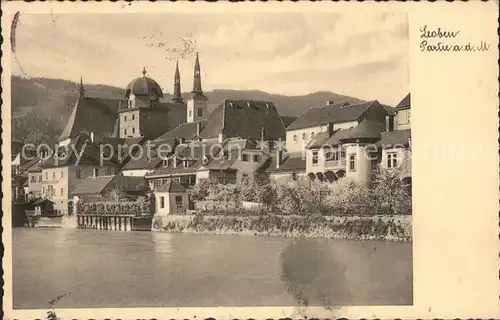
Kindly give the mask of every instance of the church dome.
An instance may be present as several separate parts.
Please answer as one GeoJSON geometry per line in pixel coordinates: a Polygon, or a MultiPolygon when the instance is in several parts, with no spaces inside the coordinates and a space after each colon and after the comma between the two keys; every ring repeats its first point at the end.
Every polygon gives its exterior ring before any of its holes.
{"type": "Polygon", "coordinates": [[[151,98],[163,98],[162,90],[159,84],[154,80],[145,76],[146,72],[147,71],[143,70],[143,76],[135,79],[130,82],[127,86],[125,90],[125,95],[127,98],[132,94],[139,96],[148,96],[151,98]]]}

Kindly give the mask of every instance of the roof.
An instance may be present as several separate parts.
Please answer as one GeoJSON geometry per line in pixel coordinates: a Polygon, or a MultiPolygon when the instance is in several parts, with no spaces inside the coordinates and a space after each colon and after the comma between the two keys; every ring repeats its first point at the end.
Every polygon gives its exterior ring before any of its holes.
{"type": "Polygon", "coordinates": [[[388,132],[382,132],[381,134],[381,138],[377,143],[378,146],[381,146],[385,148],[389,148],[397,146],[408,146],[409,144],[409,140],[411,137],[411,129],[407,129],[405,130],[399,130],[388,132]]]}
{"type": "Polygon", "coordinates": [[[411,100],[410,93],[408,93],[398,104],[396,107],[396,109],[406,109],[411,107],[411,100]]]}
{"type": "Polygon", "coordinates": [[[287,116],[281,116],[281,119],[285,127],[286,128],[297,119],[297,117],[287,116]]]}
{"type": "Polygon", "coordinates": [[[100,194],[107,189],[112,189],[117,188],[121,189],[124,193],[131,192],[144,192],[148,190],[148,186],[146,181],[143,177],[123,176],[103,176],[95,178],[91,177],[85,179],[78,185],[72,193],[72,195],[96,195],[100,194]]]}
{"type": "Polygon", "coordinates": [[[307,145],[306,148],[306,149],[310,149],[319,148],[325,144],[329,137],[328,132],[321,132],[317,134],[316,134],[307,145]]]}
{"type": "Polygon", "coordinates": [[[139,77],[131,81],[126,87],[125,91],[125,95],[128,99],[131,93],[135,95],[145,95],[151,97],[155,96],[157,98],[163,97],[163,93],[159,84],[154,80],[144,75],[143,77],[139,77]]]}
{"type": "Polygon", "coordinates": [[[182,139],[186,141],[190,141],[194,139],[197,135],[197,127],[199,123],[203,129],[203,127],[207,120],[199,120],[201,121],[194,122],[184,123],[165,133],[156,139],[155,140],[182,139]]]}
{"type": "Polygon", "coordinates": [[[79,97],[67,123],[59,138],[60,141],[77,136],[79,133],[84,132],[88,133],[95,132],[112,135],[113,133],[117,117],[117,112],[121,100],[115,99],[94,98],[86,97],[79,97]]]}
{"type": "Polygon", "coordinates": [[[148,151],[147,142],[141,145],[143,152],[137,151],[133,153],[133,155],[127,163],[123,166],[122,170],[131,170],[148,169],[152,169],[156,168],[161,161],[167,156],[171,154],[175,149],[177,143],[175,139],[166,139],[164,140],[155,140],[149,142],[149,159],[148,156],[148,151]]]}
{"type": "Polygon", "coordinates": [[[36,205],[46,202],[54,203],[54,202],[46,198],[42,198],[44,199],[39,199],[34,201],[33,204],[36,205]]]}
{"type": "Polygon", "coordinates": [[[393,116],[397,113],[397,109],[393,107],[386,105],[382,105],[382,106],[388,114],[388,115],[393,116]]]}
{"type": "Polygon", "coordinates": [[[270,173],[287,172],[302,172],[306,170],[306,159],[299,153],[297,154],[293,154],[285,155],[279,168],[276,167],[276,157],[272,157],[268,163],[269,165],[265,171],[270,173]]]}
{"type": "Polygon", "coordinates": [[[263,135],[266,140],[276,140],[285,138],[285,127],[273,102],[250,100],[228,100],[224,99],[221,103],[210,115],[199,137],[204,139],[217,137],[222,133],[226,138],[237,137],[251,139],[261,139],[263,135]]]}
{"type": "Polygon", "coordinates": [[[358,120],[361,115],[369,108],[379,102],[375,100],[354,105],[350,105],[346,103],[329,105],[322,107],[311,108],[304,114],[287,127],[287,130],[295,130],[333,123],[339,123],[358,120]]]}
{"type": "Polygon", "coordinates": [[[171,179],[168,179],[167,182],[163,183],[162,185],[155,189],[155,192],[186,192],[186,190],[183,186],[176,182],[171,179]]]}
{"type": "MultiPolygon", "coordinates": [[[[84,164],[99,165],[118,166],[128,158],[128,150],[124,144],[125,139],[102,137],[100,138],[101,140],[100,144],[90,142],[90,136],[84,133],[82,133],[71,139],[70,143],[65,146],[60,146],[58,150],[47,159],[43,160],[39,165],[41,168],[58,167],[72,165],[86,165],[84,164]],[[111,146],[111,150],[116,150],[108,157],[101,157],[101,145],[106,145],[111,146]],[[115,151],[119,150],[118,145],[122,146],[121,150],[122,154],[120,155],[115,151]]],[[[110,147],[103,148],[103,152],[110,152],[110,147]]]]}
{"type": "Polygon", "coordinates": [[[384,124],[379,122],[367,119],[364,119],[359,125],[351,129],[345,130],[345,135],[339,139],[342,141],[344,140],[363,139],[368,139],[379,140],[384,129],[384,124]]]}

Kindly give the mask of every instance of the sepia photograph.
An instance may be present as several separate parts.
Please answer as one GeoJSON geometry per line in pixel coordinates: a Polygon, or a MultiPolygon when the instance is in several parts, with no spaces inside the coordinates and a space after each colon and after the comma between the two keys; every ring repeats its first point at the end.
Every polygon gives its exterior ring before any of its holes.
{"type": "Polygon", "coordinates": [[[413,306],[412,133],[409,52],[409,21],[407,12],[246,12],[89,14],[69,13],[16,13],[11,25],[11,142],[11,183],[11,204],[12,238],[12,303],[14,309],[114,308],[131,307],[413,306]]]}

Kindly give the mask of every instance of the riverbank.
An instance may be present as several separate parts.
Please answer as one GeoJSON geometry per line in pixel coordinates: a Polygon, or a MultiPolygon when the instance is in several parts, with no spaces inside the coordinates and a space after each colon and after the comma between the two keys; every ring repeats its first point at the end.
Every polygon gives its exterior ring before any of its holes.
{"type": "Polygon", "coordinates": [[[277,236],[300,238],[314,238],[353,240],[374,240],[408,242],[412,241],[412,215],[398,216],[388,216],[390,215],[365,217],[355,216],[323,216],[319,215],[301,216],[295,215],[291,216],[275,215],[241,216],[217,215],[198,215],[182,216],[168,215],[162,216],[158,215],[154,217],[152,231],[176,233],[236,235],[277,236]]]}

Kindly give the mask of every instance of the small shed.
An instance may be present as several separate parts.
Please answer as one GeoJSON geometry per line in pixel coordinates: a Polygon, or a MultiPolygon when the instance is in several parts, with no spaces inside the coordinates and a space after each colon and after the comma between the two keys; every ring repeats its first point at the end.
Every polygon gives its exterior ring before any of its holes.
{"type": "Polygon", "coordinates": [[[40,199],[33,202],[34,210],[35,214],[41,216],[46,217],[55,215],[54,206],[54,202],[48,199],[40,199]]]}
{"type": "Polygon", "coordinates": [[[156,214],[185,214],[189,206],[189,201],[188,194],[185,187],[169,178],[168,180],[155,190],[156,214]]]}

